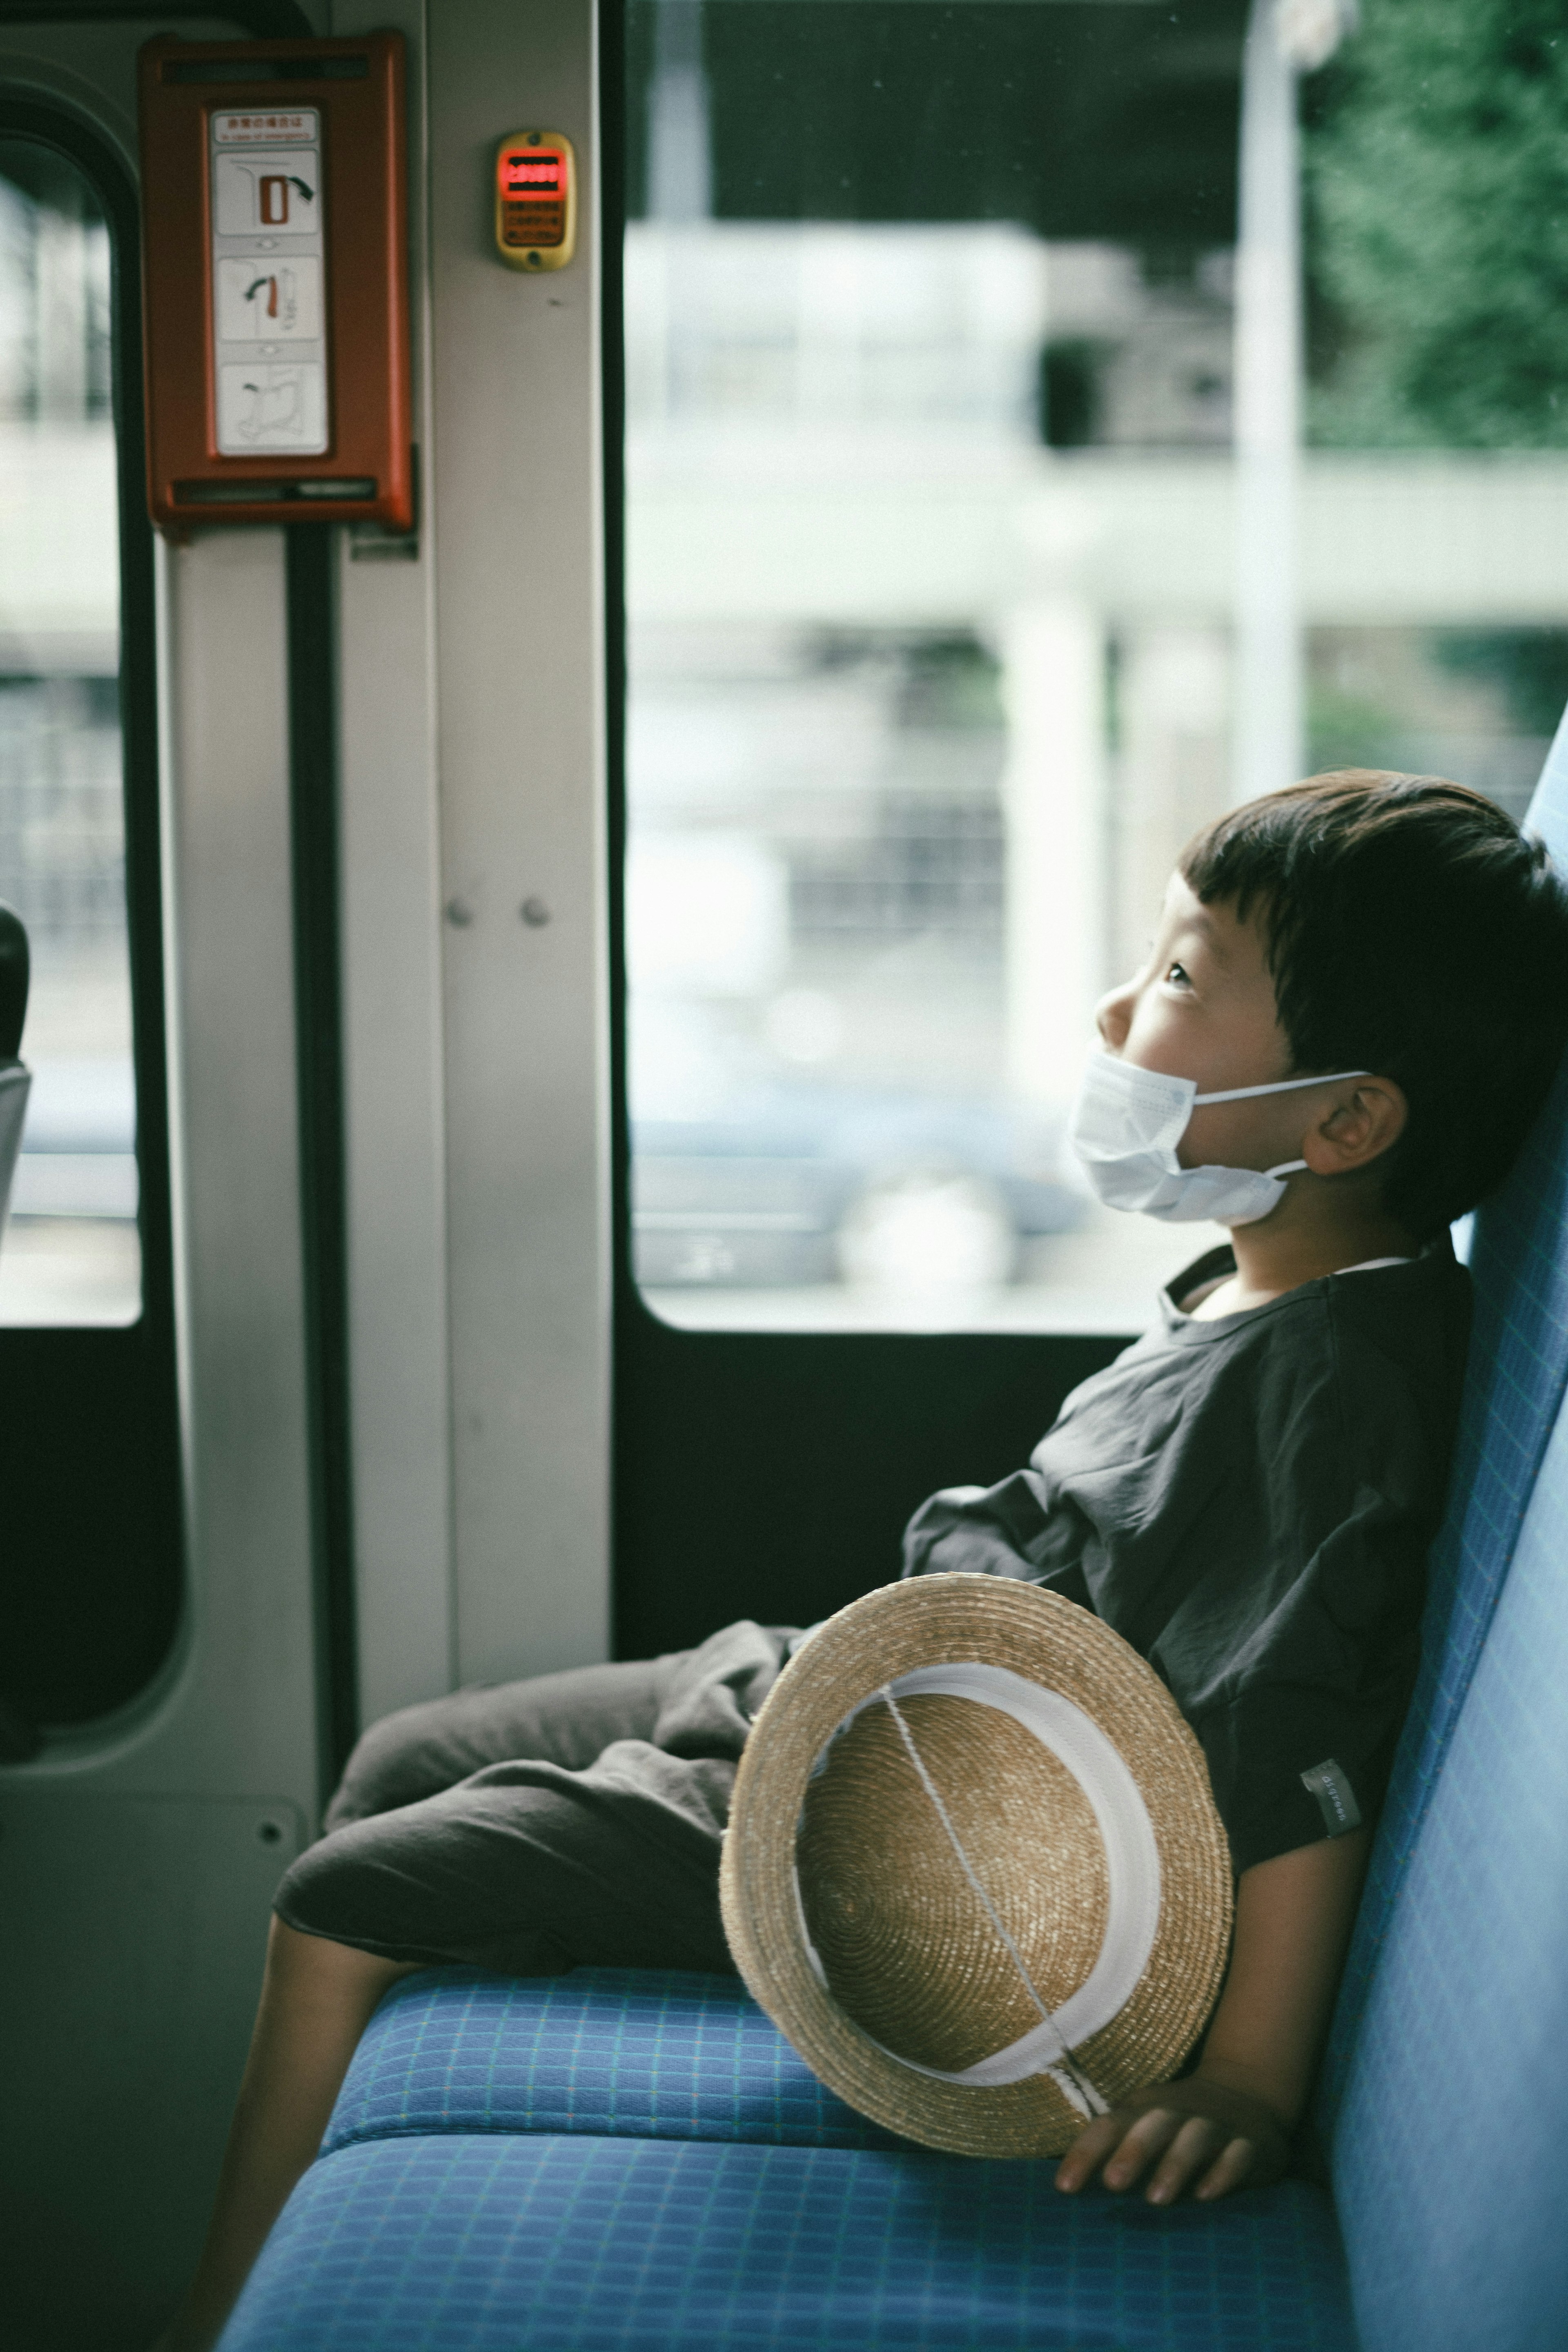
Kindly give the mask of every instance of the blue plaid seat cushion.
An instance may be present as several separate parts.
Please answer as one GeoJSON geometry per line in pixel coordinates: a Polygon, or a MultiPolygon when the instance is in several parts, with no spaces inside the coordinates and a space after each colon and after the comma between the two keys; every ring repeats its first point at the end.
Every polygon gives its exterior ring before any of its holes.
{"type": "Polygon", "coordinates": [[[426,1971],[398,1983],[380,2005],[355,2055],[323,2140],[323,2154],[368,2139],[453,2133],[547,2133],[656,2137],[668,2140],[746,2140],[847,2148],[904,2146],[859,2116],[820,2084],[735,1979],[691,1972],[584,1969],[558,1978],[511,1979],[454,1966],[426,1971]]]}
{"type": "Polygon", "coordinates": [[[348,2145],[317,2163],[296,2189],[223,2336],[222,2352],[738,2352],[1003,2351],[1356,2352],[1342,2258],[1327,2196],[1294,2181],[1221,2207],[1153,2208],[1097,2193],[1071,2201],[1055,2192],[1049,2163],[984,2163],[921,2153],[576,2137],[452,2135],[348,2145]]]}

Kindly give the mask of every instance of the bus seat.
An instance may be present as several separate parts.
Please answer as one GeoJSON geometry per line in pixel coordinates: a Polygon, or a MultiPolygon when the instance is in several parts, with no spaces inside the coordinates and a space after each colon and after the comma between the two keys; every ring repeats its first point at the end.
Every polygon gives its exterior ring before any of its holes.
{"type": "MultiPolygon", "coordinates": [[[[1548,1103],[1506,1184],[1477,1211],[1469,1262],[1474,1288],[1474,1321],[1448,1507],[1429,1559],[1421,1670],[1397,1754],[1322,2071],[1318,2104],[1319,2126],[1330,2133],[1388,1922],[1512,1556],[1531,1492],[1568,1382],[1568,1070],[1566,1060],[1548,1103]]],[[[1560,870],[1568,876],[1568,717],[1563,715],[1525,822],[1542,837],[1560,870]]]]}
{"type": "Polygon", "coordinates": [[[689,2345],[1068,2347],[1097,2340],[1132,2352],[1268,2345],[1289,2352],[1529,2352],[1558,2339],[1568,2302],[1567,2162],[1556,2122],[1568,2095],[1568,1820],[1559,1797],[1568,1776],[1568,1590],[1560,1569],[1568,1533],[1568,1412],[1561,1412],[1526,1510],[1514,1560],[1449,1738],[1387,1927],[1348,2076],[1333,2147],[1333,2197],[1295,2179],[1217,2207],[1155,2211],[1135,2200],[1057,2198],[1047,2164],[976,2164],[908,2148],[782,2145],[763,2114],[766,2021],[741,2027],[742,1993],[686,1977],[632,1986],[607,1970],[570,1994],[546,2033],[547,1999],[512,2009],[513,1987],[481,2000],[479,1971],[445,1971],[421,2015],[409,1984],[383,2007],[407,2043],[346,2087],[323,2157],[296,2191],[222,2340],[225,2352],[306,2352],[349,2340],[445,2352],[594,2346],[605,2352],[673,2352],[689,2345]],[[622,2101],[604,2063],[613,2019],[640,1995],[645,2006],[622,2101]],[[661,2002],[689,2090],[686,2106],[638,2104],[659,2074],[661,2002]],[[470,2048],[431,2039],[431,2002],[488,2018],[470,2048]],[[533,2066],[498,2063],[496,2029],[509,2014],[532,2039],[533,2066]],[[689,2085],[705,2073],[709,2116],[699,2130],[689,2085]],[[728,2116],[718,2112],[726,2062],[735,2074],[728,2116]]]}
{"type": "Polygon", "coordinates": [[[1192,2205],[1163,2212],[1099,2191],[1070,2201],[1055,2192],[1049,2164],[989,2163],[911,2152],[595,2137],[458,2134],[360,2142],[320,2160],[294,2192],[222,2338],[221,2352],[319,2352],[352,2343],[387,2352],[902,2352],[981,2347],[1023,2352],[1104,2345],[1138,2352],[1351,2352],[1353,2342],[1342,2260],[1327,2193],[1289,2180],[1228,2209],[1192,2205]]]}
{"type": "Polygon", "coordinates": [[[822,2085],[731,1975],[586,1968],[555,1978],[511,1980],[475,1969],[444,1967],[402,1980],[387,1994],[366,2030],[331,2119],[322,2154],[371,2139],[464,2132],[593,2134],[852,2147],[907,2146],[862,2118],[822,2085]]]}

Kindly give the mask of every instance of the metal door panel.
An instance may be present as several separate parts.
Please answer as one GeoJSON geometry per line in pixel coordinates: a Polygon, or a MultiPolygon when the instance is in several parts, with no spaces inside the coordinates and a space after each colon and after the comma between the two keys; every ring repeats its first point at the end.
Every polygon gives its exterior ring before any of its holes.
{"type": "Polygon", "coordinates": [[[439,762],[447,919],[447,1082],[458,1678],[466,1680],[553,1669],[604,1655],[607,1645],[608,1238],[602,516],[594,17],[586,0],[447,0],[431,19],[433,378],[439,762]],[[564,131],[575,143],[584,182],[576,261],[536,281],[501,267],[489,242],[489,177],[497,141],[528,126],[564,131]]]}
{"type": "Polygon", "coordinates": [[[52,1790],[22,1798],[0,1790],[0,2032],[10,2128],[0,2158],[0,2189],[6,2212],[5,2336],[17,2352],[143,2352],[183,2288],[204,2184],[215,2177],[260,1974],[262,1923],[278,1870],[300,1846],[304,1823],[298,1807],[279,1799],[132,1798],[52,1790]]]}

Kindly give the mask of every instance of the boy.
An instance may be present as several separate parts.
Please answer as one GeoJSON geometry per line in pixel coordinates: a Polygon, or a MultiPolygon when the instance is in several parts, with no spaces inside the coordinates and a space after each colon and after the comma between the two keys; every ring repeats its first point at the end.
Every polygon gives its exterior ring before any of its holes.
{"type": "MultiPolygon", "coordinates": [[[[1468,1328],[1468,1280],[1447,1248],[1447,1224],[1500,1181],[1543,1099],[1568,1030],[1568,902],[1544,858],[1490,803],[1445,781],[1347,771],[1247,804],[1199,835],[1173,880],[1149,963],[1098,1010],[1106,1057],[1093,1065],[1075,1126],[1103,1197],[1165,1216],[1220,1216],[1235,1236],[1171,1285],[1163,1326],[1070,1396],[1026,1470],[989,1491],[952,1489],[926,1504],[906,1535],[906,1573],[957,1569],[1036,1580],[1095,1610],[1157,1665],[1203,1743],[1239,1877],[1232,1967],[1194,2073],[1149,2089],[1083,2131],[1057,2173],[1062,2189],[1145,2179],[1148,2198],[1213,2197],[1279,2176],[1309,2087],[1415,1663],[1424,1553],[1440,1513],[1468,1328]]],[[[726,1967],[715,1880],[731,1784],[748,1727],[798,1635],[742,1622],[689,1654],[455,1695],[376,1726],[357,1748],[321,1841],[281,1885],[257,2030],[205,2253],[169,2352],[209,2345],[289,2188],[310,2159],[360,2032],[387,1984],[412,1968],[462,1958],[528,1974],[584,1962],[726,1967]]]]}

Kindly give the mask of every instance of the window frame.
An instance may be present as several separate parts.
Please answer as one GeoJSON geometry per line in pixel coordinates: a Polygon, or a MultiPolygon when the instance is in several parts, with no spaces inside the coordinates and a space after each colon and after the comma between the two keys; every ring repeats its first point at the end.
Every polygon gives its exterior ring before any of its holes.
{"type": "MultiPolygon", "coordinates": [[[[142,1278],[141,1314],[126,1326],[59,1324],[0,1328],[0,1379],[12,1400],[8,1453],[40,1492],[22,1500],[12,1540],[34,1579],[52,1532],[44,1507],[50,1480],[71,1475],[69,1454],[80,1452],[77,1477],[101,1476],[103,1495],[133,1513],[123,1552],[110,1548],[110,1510],[98,1511],[99,1584],[119,1588],[138,1549],[144,1563],[127,1610],[78,1610],[70,1646],[80,1696],[63,1706],[34,1703],[26,1675],[8,1664],[5,1691],[26,1721],[84,1723],[114,1712],[142,1693],[167,1659],[176,1637],[185,1586],[176,1350],[164,979],[155,570],[153,531],[145,507],[140,207],[133,178],[109,138],[81,113],[27,87],[0,82],[0,137],[41,144],[80,172],[100,203],[110,236],[111,415],[115,431],[121,594],[120,709],[142,1278]]],[[[45,1583],[69,1586],[69,1561],[55,1551],[45,1583]]],[[[42,1655],[51,1650],[50,1628],[40,1619],[42,1655]]],[[[54,1630],[56,1663],[65,1647],[54,1630]]]]}

